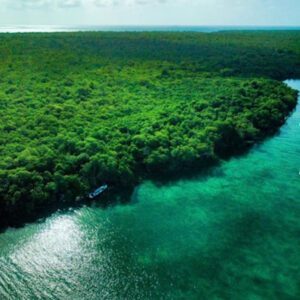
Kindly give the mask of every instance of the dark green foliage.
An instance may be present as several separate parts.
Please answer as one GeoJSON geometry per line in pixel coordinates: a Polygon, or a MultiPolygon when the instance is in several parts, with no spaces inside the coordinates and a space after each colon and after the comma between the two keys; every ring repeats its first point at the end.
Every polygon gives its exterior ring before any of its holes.
{"type": "Polygon", "coordinates": [[[25,215],[37,211],[46,204],[72,202],[77,196],[84,196],[92,189],[105,182],[111,186],[124,187],[132,186],[147,175],[179,173],[191,169],[198,169],[226,156],[239,151],[277,129],[296,104],[296,93],[280,82],[275,80],[300,75],[300,32],[238,33],[210,34],[182,33],[85,33],[0,35],[0,155],[0,217],[21,213],[25,215]]]}

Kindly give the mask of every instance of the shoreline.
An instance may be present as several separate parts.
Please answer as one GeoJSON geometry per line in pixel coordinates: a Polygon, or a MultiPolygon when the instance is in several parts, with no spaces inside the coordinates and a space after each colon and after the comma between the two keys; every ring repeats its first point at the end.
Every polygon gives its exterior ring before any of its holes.
{"type": "Polygon", "coordinates": [[[299,76],[299,33],[277,33],[273,32],[255,33],[218,33],[217,41],[212,35],[185,33],[145,33],[130,33],[22,34],[12,35],[0,34],[2,41],[0,48],[2,79],[0,85],[3,124],[0,130],[1,150],[0,183],[0,223],[8,225],[38,218],[38,214],[77,204],[85,202],[84,197],[104,183],[112,188],[110,197],[115,198],[118,193],[130,192],[137,185],[144,180],[150,179],[162,182],[195,174],[239,153],[244,153],[254,145],[277,132],[297,104],[297,93],[279,80],[299,76]]]}
{"type": "MultiPolygon", "coordinates": [[[[1,215],[0,228],[0,233],[5,231],[9,228],[21,228],[31,223],[39,222],[39,220],[43,220],[60,210],[67,211],[70,209],[77,209],[86,205],[90,206],[94,204],[104,209],[112,205],[120,205],[130,203],[133,192],[143,181],[150,180],[158,184],[163,184],[182,179],[187,179],[200,176],[198,175],[209,173],[213,168],[217,167],[222,160],[229,160],[234,157],[239,156],[243,156],[255,146],[265,142],[266,140],[275,136],[293,113],[299,103],[297,95],[297,101],[294,107],[287,115],[282,123],[279,127],[267,132],[256,141],[250,144],[245,143],[243,148],[239,148],[239,151],[226,155],[223,159],[213,160],[202,168],[193,167],[180,174],[174,174],[162,173],[158,176],[150,173],[144,173],[144,176],[140,176],[135,185],[126,187],[111,187],[101,196],[96,200],[89,200],[87,194],[85,197],[81,196],[74,200],[63,202],[58,200],[49,204],[44,205],[29,215],[23,215],[23,219],[14,213],[7,218],[1,215]]],[[[287,79],[281,82],[284,82],[288,80],[298,80],[296,79],[287,79]]]]}

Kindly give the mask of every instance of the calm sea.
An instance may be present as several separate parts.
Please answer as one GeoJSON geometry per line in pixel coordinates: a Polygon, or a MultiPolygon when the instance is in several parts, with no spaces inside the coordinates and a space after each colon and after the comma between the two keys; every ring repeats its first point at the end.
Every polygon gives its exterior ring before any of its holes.
{"type": "Polygon", "coordinates": [[[87,31],[114,31],[118,32],[129,31],[135,31],[139,32],[144,31],[168,31],[172,32],[176,31],[183,32],[187,31],[190,32],[216,32],[221,31],[244,30],[300,30],[300,27],[279,27],[271,26],[267,27],[259,26],[83,26],[79,25],[73,26],[63,26],[41,25],[10,25],[12,26],[4,25],[0,26],[0,32],[9,32],[13,33],[20,32],[64,32],[87,31]]]}

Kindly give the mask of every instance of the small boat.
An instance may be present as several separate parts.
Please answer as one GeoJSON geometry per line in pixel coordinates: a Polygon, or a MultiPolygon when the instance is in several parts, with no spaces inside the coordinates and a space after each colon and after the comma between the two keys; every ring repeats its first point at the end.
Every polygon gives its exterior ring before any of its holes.
{"type": "Polygon", "coordinates": [[[90,193],[89,196],[90,199],[93,199],[97,197],[103,193],[104,191],[108,189],[108,184],[107,186],[106,184],[102,186],[97,189],[93,192],[90,193]]]}

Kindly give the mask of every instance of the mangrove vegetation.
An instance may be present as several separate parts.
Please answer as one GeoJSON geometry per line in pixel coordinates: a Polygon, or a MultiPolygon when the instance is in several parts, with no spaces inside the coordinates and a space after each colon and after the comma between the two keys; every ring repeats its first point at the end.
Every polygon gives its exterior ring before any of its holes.
{"type": "Polygon", "coordinates": [[[85,196],[92,190],[104,183],[111,187],[124,188],[132,187],[145,178],[157,175],[184,174],[191,170],[199,170],[230,155],[240,152],[268,135],[276,132],[296,105],[297,94],[280,80],[300,76],[300,31],[271,32],[175,33],[62,33],[0,34],[0,223],[7,225],[36,214],[48,205],[59,206],[85,196]]]}

